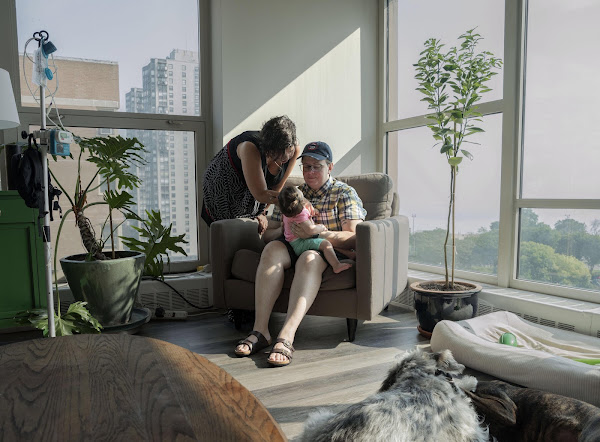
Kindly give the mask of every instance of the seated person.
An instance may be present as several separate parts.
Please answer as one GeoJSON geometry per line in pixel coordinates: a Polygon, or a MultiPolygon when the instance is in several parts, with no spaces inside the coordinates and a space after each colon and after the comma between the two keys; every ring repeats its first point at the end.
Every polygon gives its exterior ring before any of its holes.
{"type": "Polygon", "coordinates": [[[331,244],[328,240],[318,237],[319,234],[328,229],[323,225],[315,225],[311,217],[316,215],[314,209],[297,188],[293,186],[285,186],[278,196],[279,207],[283,217],[284,235],[285,239],[292,247],[296,255],[299,256],[305,251],[310,250],[318,250],[323,252],[324,256],[328,263],[332,266],[334,273],[339,273],[350,268],[352,264],[346,263],[340,263],[331,244]],[[304,239],[297,236],[291,231],[293,223],[297,223],[314,236],[304,239]]]}
{"type": "MultiPolygon", "coordinates": [[[[295,275],[290,289],[287,316],[269,356],[268,361],[272,366],[283,366],[291,364],[293,348],[292,344],[298,327],[315,299],[320,288],[323,272],[328,265],[317,251],[307,250],[297,257],[292,247],[284,238],[279,209],[275,208],[263,237],[267,243],[261,255],[255,282],[255,321],[253,330],[246,339],[239,342],[234,352],[239,356],[248,356],[272,344],[268,326],[270,316],[274,305],[282,290],[284,278],[284,271],[294,265],[295,275]]],[[[317,222],[327,227],[317,236],[329,241],[337,251],[354,249],[356,242],[356,225],[364,220],[366,215],[362,202],[352,187],[331,177],[333,162],[330,146],[323,142],[314,142],[307,145],[300,156],[302,162],[301,166],[305,183],[299,189],[315,209],[317,222]]],[[[300,238],[308,238],[313,236],[310,226],[292,222],[291,229],[292,233],[300,238]]]]}

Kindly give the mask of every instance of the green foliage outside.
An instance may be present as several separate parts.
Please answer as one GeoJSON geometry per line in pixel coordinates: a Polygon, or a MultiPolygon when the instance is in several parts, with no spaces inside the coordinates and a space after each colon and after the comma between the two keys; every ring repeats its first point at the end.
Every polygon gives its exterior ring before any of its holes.
{"type": "MultiPolygon", "coordinates": [[[[600,220],[593,221],[590,226],[569,218],[557,221],[554,226],[539,222],[538,217],[532,209],[522,209],[521,214],[521,223],[518,278],[573,287],[600,290],[600,220]]],[[[498,246],[498,222],[492,222],[489,229],[482,228],[476,233],[457,237],[456,256],[457,268],[486,274],[497,274],[498,246]]],[[[439,247],[439,242],[445,235],[445,229],[437,229],[412,233],[410,237],[410,261],[438,266],[444,266],[443,252],[439,247]]]]}

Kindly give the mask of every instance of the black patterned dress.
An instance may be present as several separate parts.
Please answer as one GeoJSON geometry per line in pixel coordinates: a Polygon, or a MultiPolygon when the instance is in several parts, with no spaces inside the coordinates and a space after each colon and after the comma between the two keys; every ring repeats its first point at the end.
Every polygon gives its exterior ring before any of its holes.
{"type": "Polygon", "coordinates": [[[261,155],[262,168],[268,188],[271,189],[280,182],[289,166],[289,161],[283,164],[277,175],[272,175],[268,170],[266,158],[262,150],[258,131],[246,131],[230,140],[216,155],[207,167],[203,177],[203,190],[204,198],[202,210],[202,218],[210,225],[214,221],[225,219],[242,218],[253,218],[262,213],[266,205],[255,200],[248,187],[243,174],[241,161],[237,154],[237,147],[242,143],[248,141],[257,146],[261,155]]]}

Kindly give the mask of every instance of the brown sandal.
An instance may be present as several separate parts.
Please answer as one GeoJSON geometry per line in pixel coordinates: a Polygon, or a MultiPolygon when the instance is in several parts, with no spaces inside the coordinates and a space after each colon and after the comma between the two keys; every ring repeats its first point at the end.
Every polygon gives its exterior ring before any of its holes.
{"type": "Polygon", "coordinates": [[[245,339],[238,341],[237,346],[244,344],[249,347],[249,351],[245,352],[241,352],[234,350],[235,354],[240,357],[250,356],[267,347],[271,344],[260,332],[256,331],[252,331],[245,339]],[[258,339],[257,342],[253,342],[248,339],[251,335],[255,336],[258,339]]]}
{"type": "Polygon", "coordinates": [[[289,359],[287,362],[281,361],[271,361],[269,358],[267,361],[270,365],[278,367],[282,366],[286,366],[292,363],[292,355],[295,350],[291,342],[285,339],[281,338],[277,338],[269,355],[276,353],[281,354],[289,359]],[[278,343],[282,343],[285,347],[281,349],[275,349],[274,346],[278,343]]]}

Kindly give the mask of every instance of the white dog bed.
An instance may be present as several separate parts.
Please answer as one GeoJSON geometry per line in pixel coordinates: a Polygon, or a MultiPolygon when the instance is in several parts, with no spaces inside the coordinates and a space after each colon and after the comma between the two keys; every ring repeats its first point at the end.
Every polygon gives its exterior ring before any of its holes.
{"type": "Polygon", "coordinates": [[[523,320],[513,313],[501,311],[462,321],[442,321],[435,326],[431,340],[431,347],[434,352],[449,348],[457,361],[473,369],[486,373],[503,380],[521,385],[571,397],[600,406],[600,365],[589,365],[572,359],[600,359],[600,339],[594,337],[534,324],[523,320]],[[498,339],[505,332],[513,333],[517,337],[518,347],[499,344],[498,339]]]}

